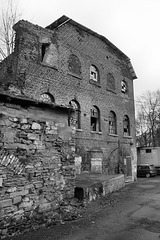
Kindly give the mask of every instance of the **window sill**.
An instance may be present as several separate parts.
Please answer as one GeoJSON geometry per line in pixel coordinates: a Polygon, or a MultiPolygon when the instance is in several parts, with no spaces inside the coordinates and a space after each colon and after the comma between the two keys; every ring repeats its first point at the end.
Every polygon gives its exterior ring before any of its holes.
{"type": "Polygon", "coordinates": [[[102,132],[95,131],[91,131],[92,134],[97,134],[102,135],[102,132]]]}
{"type": "Polygon", "coordinates": [[[129,97],[129,96],[128,92],[125,93],[121,92],[121,96],[123,97],[126,96],[124,97],[129,97]]]}
{"type": "Polygon", "coordinates": [[[70,75],[81,80],[82,78],[82,76],[71,72],[68,72],[68,75],[70,75]]]}
{"type": "Polygon", "coordinates": [[[83,130],[81,129],[76,129],[76,132],[83,132],[83,130]]]}
{"type": "Polygon", "coordinates": [[[110,133],[107,135],[114,137],[118,137],[118,135],[116,134],[110,134],[110,133]]]}
{"type": "Polygon", "coordinates": [[[102,135],[102,132],[98,132],[99,135],[102,135]]]}
{"type": "Polygon", "coordinates": [[[42,65],[42,66],[51,68],[58,71],[58,68],[55,66],[53,66],[49,64],[42,62],[39,63],[42,65]]]}
{"type": "Polygon", "coordinates": [[[130,136],[122,136],[127,139],[128,137],[128,139],[132,139],[132,136],[128,135],[130,136]]]}
{"type": "Polygon", "coordinates": [[[91,79],[88,81],[92,84],[98,86],[96,87],[101,87],[100,83],[95,81],[91,79]]]}

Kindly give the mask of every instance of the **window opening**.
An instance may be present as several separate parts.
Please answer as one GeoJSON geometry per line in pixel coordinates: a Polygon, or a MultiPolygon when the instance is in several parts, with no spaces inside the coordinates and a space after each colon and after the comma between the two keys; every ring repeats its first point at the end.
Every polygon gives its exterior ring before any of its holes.
{"type": "Polygon", "coordinates": [[[109,133],[112,134],[116,134],[117,133],[116,128],[116,114],[112,111],[110,111],[109,118],[109,133]]]}
{"type": "Polygon", "coordinates": [[[74,100],[71,100],[69,103],[72,107],[74,111],[71,112],[70,117],[70,124],[72,124],[77,128],[75,129],[80,129],[80,117],[81,113],[80,110],[80,106],[78,102],[74,100]]]}
{"type": "Polygon", "coordinates": [[[99,109],[97,107],[93,106],[93,108],[91,110],[91,131],[100,131],[100,116],[99,109]]]}
{"type": "Polygon", "coordinates": [[[41,101],[47,103],[54,103],[55,101],[54,97],[49,93],[43,93],[42,95],[41,93],[40,100],[41,101]]]}
{"type": "Polygon", "coordinates": [[[45,57],[46,53],[49,48],[50,44],[48,43],[42,43],[41,52],[41,60],[42,62],[45,61],[45,57]]]}
{"type": "Polygon", "coordinates": [[[92,80],[97,82],[99,77],[98,74],[98,69],[94,66],[92,65],[90,68],[90,79],[92,79],[92,80]]]}
{"type": "Polygon", "coordinates": [[[122,93],[126,93],[127,91],[127,86],[125,81],[123,79],[121,82],[121,91],[122,93]]]}
{"type": "Polygon", "coordinates": [[[129,136],[130,134],[130,128],[129,119],[127,115],[125,115],[124,118],[123,123],[123,127],[124,131],[122,132],[124,132],[124,136],[129,136]]]}

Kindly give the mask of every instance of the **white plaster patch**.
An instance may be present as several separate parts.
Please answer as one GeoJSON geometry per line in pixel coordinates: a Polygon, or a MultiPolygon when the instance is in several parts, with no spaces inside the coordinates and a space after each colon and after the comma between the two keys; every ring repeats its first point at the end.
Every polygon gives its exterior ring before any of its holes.
{"type": "Polygon", "coordinates": [[[2,187],[3,180],[0,176],[0,187],[2,187]]]}
{"type": "Polygon", "coordinates": [[[80,174],[81,172],[81,166],[82,158],[80,155],[79,157],[75,157],[75,164],[76,174],[80,174]]]}

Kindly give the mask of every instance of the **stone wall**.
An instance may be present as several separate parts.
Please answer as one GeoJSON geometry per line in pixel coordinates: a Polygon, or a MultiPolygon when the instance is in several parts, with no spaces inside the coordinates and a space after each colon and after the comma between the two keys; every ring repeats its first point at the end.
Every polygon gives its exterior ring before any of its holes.
{"type": "Polygon", "coordinates": [[[60,221],[62,217],[62,208],[69,205],[70,199],[74,196],[75,178],[74,153],[75,152],[74,137],[74,132],[68,126],[68,110],[64,109],[48,108],[42,108],[30,106],[23,106],[0,102],[0,107],[0,235],[8,235],[15,232],[21,231],[28,228],[40,226],[52,222],[60,221]]]}

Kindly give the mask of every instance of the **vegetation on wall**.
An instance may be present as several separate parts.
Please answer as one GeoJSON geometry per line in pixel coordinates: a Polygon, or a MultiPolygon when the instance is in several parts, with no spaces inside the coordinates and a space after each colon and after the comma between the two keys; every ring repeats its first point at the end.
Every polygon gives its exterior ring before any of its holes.
{"type": "Polygon", "coordinates": [[[13,52],[14,48],[15,32],[12,27],[19,19],[20,15],[18,12],[18,5],[15,1],[11,0],[7,0],[7,6],[6,8],[2,8],[0,14],[0,61],[1,61],[13,52]]]}

